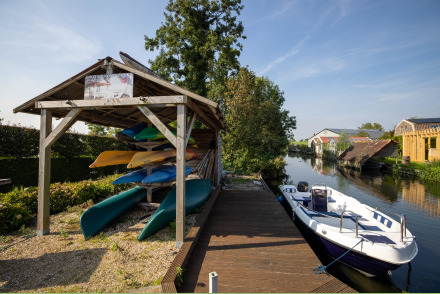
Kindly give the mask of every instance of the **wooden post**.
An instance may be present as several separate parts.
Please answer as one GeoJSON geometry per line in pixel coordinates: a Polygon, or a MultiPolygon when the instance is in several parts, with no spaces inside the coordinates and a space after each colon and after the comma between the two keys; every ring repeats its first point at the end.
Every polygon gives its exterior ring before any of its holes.
{"type": "MultiPolygon", "coordinates": [[[[152,203],[153,201],[152,195],[153,191],[153,189],[150,185],[150,187],[147,187],[147,201],[148,203],[152,203]]],[[[153,169],[150,163],[148,166],[147,164],[147,169],[148,175],[151,175],[153,169]]],[[[148,146],[147,149],[148,151],[152,151],[153,150],[152,146],[148,146]]],[[[148,124],[148,127],[152,127],[152,123],[150,121],[148,124]]],[[[151,142],[151,140],[146,140],[149,142],[151,142]]]]}
{"type": "Polygon", "coordinates": [[[41,112],[39,155],[39,165],[38,186],[39,186],[38,195],[37,228],[37,235],[40,236],[45,235],[49,233],[50,215],[50,208],[49,204],[50,192],[50,182],[51,160],[51,149],[50,145],[46,147],[46,139],[51,132],[52,126],[52,115],[51,110],[42,109],[41,112]]]}
{"type": "Polygon", "coordinates": [[[177,107],[177,134],[176,147],[177,151],[176,153],[177,157],[176,162],[176,247],[180,248],[183,244],[185,231],[185,170],[186,160],[185,156],[186,148],[185,144],[186,128],[186,106],[179,104],[177,107]]]}

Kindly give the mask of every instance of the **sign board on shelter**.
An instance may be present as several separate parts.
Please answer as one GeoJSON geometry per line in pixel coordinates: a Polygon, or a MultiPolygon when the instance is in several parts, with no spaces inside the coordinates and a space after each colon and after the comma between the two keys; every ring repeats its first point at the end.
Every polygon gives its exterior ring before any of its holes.
{"type": "Polygon", "coordinates": [[[119,74],[99,75],[94,75],[86,76],[85,83],[84,100],[90,100],[104,98],[128,98],[133,97],[133,73],[117,73],[119,74]]]}

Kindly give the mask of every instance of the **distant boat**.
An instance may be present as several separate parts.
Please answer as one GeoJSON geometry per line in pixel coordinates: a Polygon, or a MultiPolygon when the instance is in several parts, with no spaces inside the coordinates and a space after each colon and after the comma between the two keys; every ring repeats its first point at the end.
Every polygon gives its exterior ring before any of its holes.
{"type": "MultiPolygon", "coordinates": [[[[150,219],[140,234],[137,239],[141,241],[156,233],[163,228],[169,225],[169,223],[176,219],[176,188],[174,188],[165,198],[159,207],[150,219]]],[[[185,190],[185,213],[189,214],[195,209],[201,206],[209,197],[211,189],[211,179],[195,179],[186,181],[185,190]]]]}
{"type": "Polygon", "coordinates": [[[357,200],[329,187],[320,185],[312,186],[309,193],[307,182],[299,182],[298,186],[292,185],[283,185],[279,186],[284,198],[292,209],[295,217],[305,225],[313,237],[322,243],[329,255],[343,263],[356,269],[367,276],[373,276],[385,274],[413,260],[417,254],[418,248],[414,237],[406,227],[406,220],[404,215],[400,215],[400,223],[377,209],[371,207],[361,203],[357,200]]]}

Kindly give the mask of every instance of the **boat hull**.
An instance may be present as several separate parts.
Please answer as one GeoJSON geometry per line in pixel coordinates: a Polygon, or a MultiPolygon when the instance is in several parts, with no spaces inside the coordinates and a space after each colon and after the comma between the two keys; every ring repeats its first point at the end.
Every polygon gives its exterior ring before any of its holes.
{"type": "Polygon", "coordinates": [[[335,259],[341,256],[339,261],[369,276],[374,276],[387,274],[388,272],[396,269],[402,265],[398,264],[393,264],[373,258],[367,256],[353,251],[349,251],[346,255],[342,256],[342,255],[347,252],[350,248],[346,248],[334,243],[327,239],[320,236],[318,236],[319,240],[323,245],[330,256],[335,259]]]}
{"type": "MultiPolygon", "coordinates": [[[[169,225],[168,224],[176,219],[176,188],[174,188],[165,198],[159,207],[150,219],[138,237],[138,240],[141,241],[156,233],[163,228],[169,225]]],[[[203,204],[209,197],[211,189],[211,179],[196,179],[186,181],[185,188],[185,213],[188,214],[203,204]]]]}
{"type": "MultiPolygon", "coordinates": [[[[153,163],[163,161],[170,158],[176,157],[176,150],[167,150],[165,151],[148,151],[138,152],[132,157],[130,162],[128,163],[127,168],[133,168],[148,164],[149,163],[153,163]]],[[[190,150],[186,150],[186,154],[185,157],[187,161],[193,158],[197,157],[197,155],[194,151],[190,150]]]]}
{"type": "MultiPolygon", "coordinates": [[[[176,166],[168,166],[156,171],[155,171],[150,175],[146,176],[142,181],[142,183],[146,184],[153,183],[160,183],[172,181],[176,179],[176,166]]],[[[185,176],[186,176],[192,171],[192,167],[186,167],[185,170],[185,176]]]]}
{"type": "Polygon", "coordinates": [[[80,227],[86,240],[98,232],[106,225],[122,213],[134,205],[147,197],[147,190],[141,187],[137,187],[106,199],[90,208],[83,213],[80,219],[80,227]]]}
{"type": "Polygon", "coordinates": [[[138,152],[136,151],[103,151],[89,167],[92,168],[107,166],[111,165],[126,164],[127,164],[132,160],[133,156],[138,152]]]}

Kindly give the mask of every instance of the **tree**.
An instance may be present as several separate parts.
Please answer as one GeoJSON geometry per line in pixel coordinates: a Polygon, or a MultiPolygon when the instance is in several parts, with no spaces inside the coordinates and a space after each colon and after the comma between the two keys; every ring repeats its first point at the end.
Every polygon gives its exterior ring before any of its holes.
{"type": "Polygon", "coordinates": [[[229,74],[238,71],[239,67],[238,58],[243,47],[239,42],[240,38],[246,38],[242,35],[244,29],[242,23],[237,21],[237,17],[242,9],[241,0],[170,0],[164,13],[166,21],[156,32],[156,36],[152,38],[145,36],[145,48],[150,51],[159,50],[159,55],[153,60],[149,60],[152,69],[164,77],[189,90],[206,97],[208,93],[207,82],[218,81],[221,85],[229,74]]]}
{"type": "Polygon", "coordinates": [[[114,136],[116,132],[120,131],[120,129],[112,127],[107,127],[99,125],[93,124],[87,124],[89,131],[89,135],[93,135],[110,136],[114,136]]]}
{"type": "Polygon", "coordinates": [[[362,130],[360,130],[357,134],[356,136],[359,137],[368,137],[369,136],[368,133],[362,130]]]}
{"type": "Polygon", "coordinates": [[[284,93],[279,90],[278,86],[268,79],[263,77],[258,77],[246,68],[241,68],[239,72],[226,82],[225,105],[224,115],[230,130],[224,134],[223,146],[223,158],[226,165],[232,166],[241,171],[251,173],[271,169],[276,162],[276,158],[284,153],[288,144],[289,137],[293,137],[292,132],[296,127],[296,121],[295,117],[290,116],[288,111],[282,108],[284,101],[284,93]]]}
{"type": "Polygon", "coordinates": [[[343,151],[345,150],[352,145],[352,143],[348,136],[345,132],[342,132],[339,136],[337,146],[337,150],[339,151],[343,151]]]}
{"type": "Polygon", "coordinates": [[[357,129],[364,130],[375,130],[384,131],[384,128],[379,123],[375,123],[371,124],[372,123],[368,122],[363,124],[357,129]]]}

